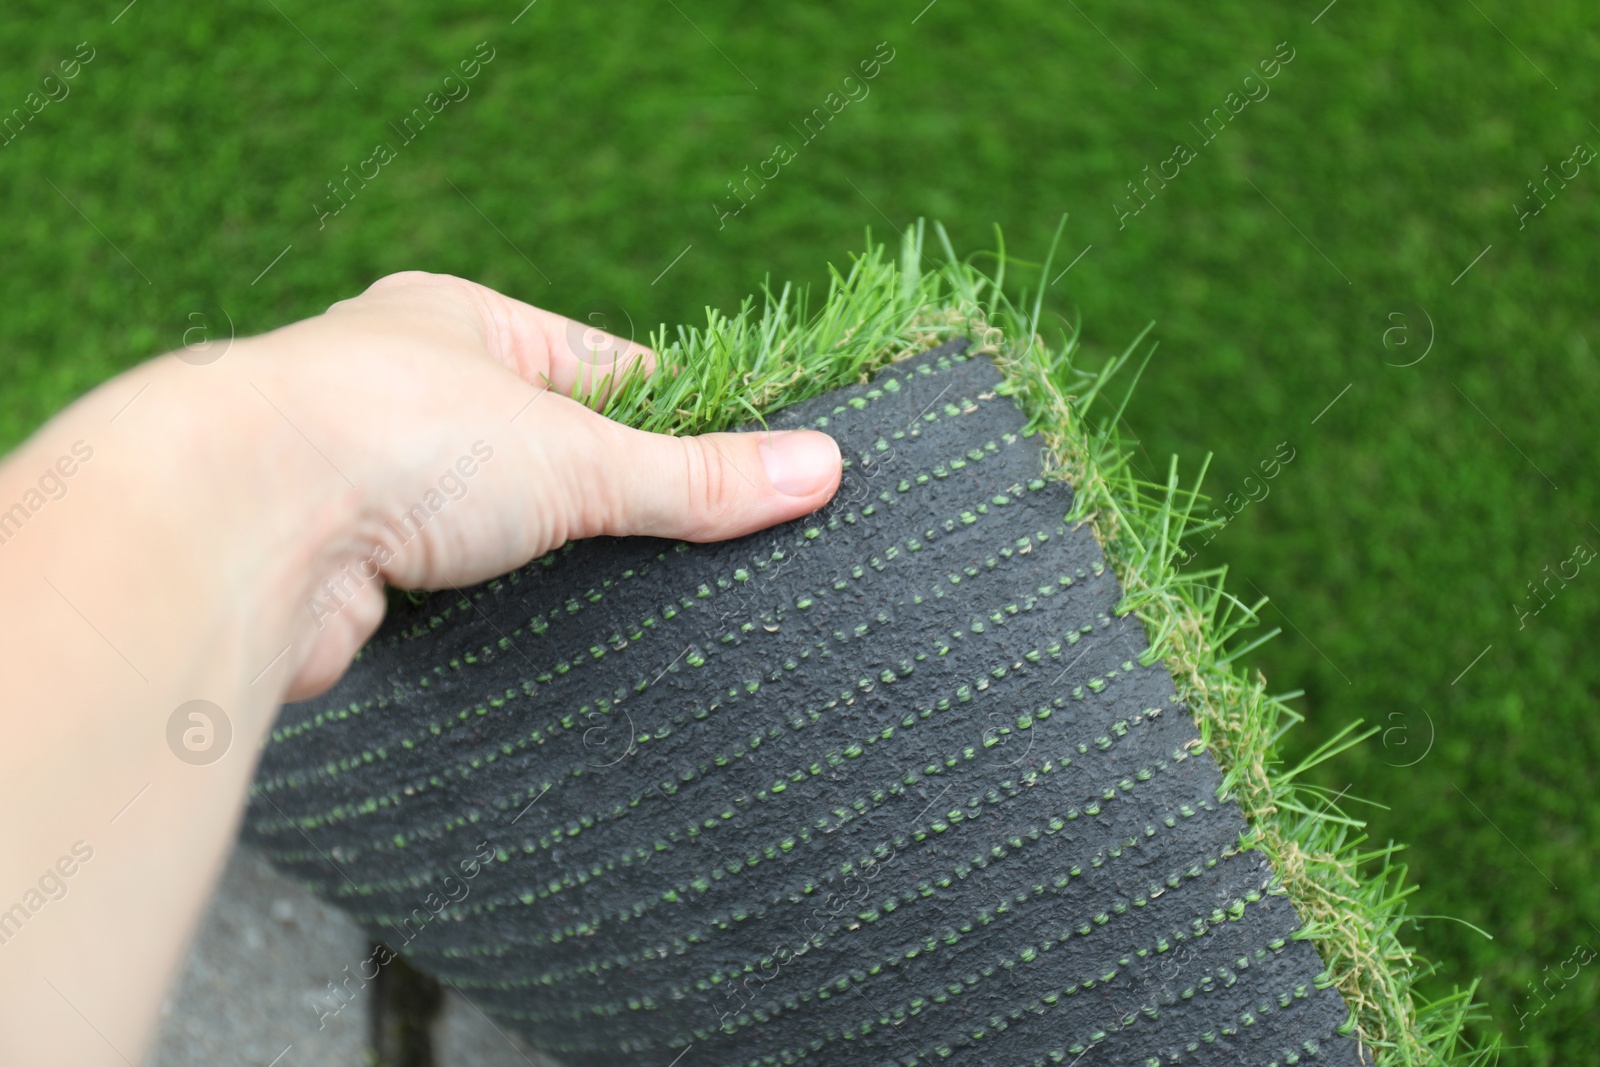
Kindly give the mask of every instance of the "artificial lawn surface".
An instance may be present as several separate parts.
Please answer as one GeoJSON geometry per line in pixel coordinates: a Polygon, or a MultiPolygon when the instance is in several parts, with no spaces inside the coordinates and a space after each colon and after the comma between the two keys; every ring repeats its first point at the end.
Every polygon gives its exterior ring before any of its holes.
{"type": "MultiPolygon", "coordinates": [[[[1342,1029],[1350,1013],[1265,852],[1237,847],[1247,828],[1239,805],[1217,799],[1224,777],[1125,595],[1096,533],[1001,372],[960,338],[769,416],[770,429],[823,428],[839,441],[845,464],[839,495],[817,513],[732,541],[698,545],[642,537],[572,543],[491,582],[399,605],[350,671],[328,694],[282,709],[263,759],[245,834],[286,871],[365,922],[374,938],[467,995],[474,1006],[574,1066],[663,1061],[690,1047],[701,1064],[999,1064],[1264,1063],[1313,1054],[1326,1067],[1371,1063],[1342,1029]]],[[[883,358],[857,344],[852,359],[883,358]]]]}
{"type": "Polygon", "coordinates": [[[701,319],[704,305],[732,308],[764,278],[822,281],[822,265],[920,215],[943,218],[960,250],[992,247],[998,222],[1015,256],[1038,260],[1062,211],[1072,215],[1061,263],[1089,249],[1048,291],[1056,311],[1083,324],[1085,350],[1112,354],[1154,318],[1160,346],[1125,415],[1146,474],[1160,482],[1174,450],[1192,471],[1212,451],[1208,488],[1240,509],[1194,564],[1230,563],[1238,596],[1273,595],[1264,615],[1286,634],[1252,654],[1278,690],[1305,689],[1292,750],[1307,751],[1357,717],[1387,732],[1315,771],[1320,782],[1388,805],[1365,813],[1375,838],[1410,841],[1415,913],[1458,916],[1494,934],[1492,942],[1451,921],[1427,921],[1407,935],[1457,983],[1485,973],[1481,995],[1525,1063],[1580,1061],[1600,1008],[1596,968],[1565,965],[1581,944],[1599,945],[1600,892],[1592,878],[1599,665],[1581,652],[1600,605],[1600,585],[1573,549],[1600,546],[1591,461],[1596,452],[1595,176],[1585,164],[1535,197],[1526,183],[1572,169],[1577,143],[1600,144],[1592,79],[1600,44],[1584,6],[1548,4],[1534,17],[1507,4],[1193,9],[1170,3],[973,5],[869,2],[826,9],[638,3],[585,7],[543,0],[531,7],[411,4],[364,10],[226,3],[183,11],[142,2],[125,11],[12,4],[0,38],[0,115],[18,106],[85,40],[95,56],[0,152],[5,203],[0,441],[14,444],[59,406],[124,366],[181,342],[196,313],[252,333],[317,311],[392,269],[457,272],[618,332],[701,319]],[[483,40],[495,56],[410,143],[393,129],[483,40]],[[1287,41],[1294,57],[1207,143],[1202,121],[1287,41]],[[894,54],[811,141],[801,122],[886,42],[894,54]],[[396,155],[320,230],[331,182],[370,159],[381,141],[396,155]],[[1127,183],[1173,159],[1180,139],[1195,155],[1133,215],[1127,183]],[[773,165],[739,214],[727,183],[773,165]]]}

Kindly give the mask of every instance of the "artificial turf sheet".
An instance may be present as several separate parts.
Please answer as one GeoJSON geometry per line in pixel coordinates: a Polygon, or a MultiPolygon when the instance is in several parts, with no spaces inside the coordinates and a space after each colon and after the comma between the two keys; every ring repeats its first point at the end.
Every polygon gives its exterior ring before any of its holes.
{"type": "Polygon", "coordinates": [[[1264,1064],[1361,1062],[1340,994],[1319,981],[1324,967],[1262,853],[1237,850],[1244,818],[1217,794],[1222,777],[1162,662],[1140,665],[1149,642],[1137,618],[1114,614],[1122,593],[1091,528],[1065,525],[1072,490],[1041,477],[1042,448],[987,359],[964,357],[958,340],[768,417],[771,429],[814,427],[836,436],[847,462],[839,496],[817,514],[731,542],[699,546],[640,538],[575,542],[503,578],[394,612],[343,680],[321,699],[285,707],[262,760],[245,834],[284,868],[351,911],[382,941],[569,1064],[607,1064],[694,1046],[696,1064],[1264,1064]]]}

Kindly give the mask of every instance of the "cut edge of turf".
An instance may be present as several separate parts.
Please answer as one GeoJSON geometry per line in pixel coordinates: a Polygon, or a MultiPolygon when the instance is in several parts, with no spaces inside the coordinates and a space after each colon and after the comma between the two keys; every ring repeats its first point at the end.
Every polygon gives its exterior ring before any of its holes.
{"type": "MultiPolygon", "coordinates": [[[[1297,937],[1314,943],[1326,968],[1318,984],[1337,986],[1351,1012],[1344,1027],[1383,1067],[1496,1064],[1501,1046],[1498,1035],[1473,1045],[1464,1029],[1489,1018],[1476,998],[1477,983],[1428,998],[1415,985],[1435,972],[1401,938],[1413,885],[1396,843],[1375,847],[1335,794],[1300,780],[1301,774],[1373,735],[1352,722],[1291,768],[1278,755],[1278,741],[1302,716],[1286,704],[1295,694],[1269,695],[1264,676],[1238,662],[1271,636],[1242,640],[1259,622],[1261,602],[1249,606],[1225,591],[1226,566],[1183,573],[1185,539],[1210,530],[1200,489],[1209,457],[1186,489],[1173,455],[1164,484],[1139,477],[1119,425],[1143,362],[1114,411],[1097,423],[1090,417],[1107,407],[1106,386],[1128,367],[1153,327],[1147,326],[1121,354],[1093,372],[1079,364],[1076,328],[1053,348],[1042,338],[1043,292],[1066,221],[1064,216],[1042,264],[1009,261],[1038,272],[1039,290],[1014,302],[1004,292],[1007,255],[999,230],[992,275],[956,255],[941,225],[934,226],[945,259],[929,267],[922,220],[903,235],[898,262],[870,235],[846,274],[831,266],[827,296],[813,312],[808,289],[765,287],[730,316],[708,307],[705,327],[662,327],[651,336],[659,371],[614,382],[602,408],[613,419],[654,432],[681,434],[723,429],[852,382],[865,382],[878,368],[955,337],[971,338],[970,354],[990,354],[1047,449],[1048,477],[1067,481],[1075,493],[1068,521],[1090,524],[1124,589],[1117,614],[1135,614],[1151,642],[1142,664],[1163,660],[1224,776],[1221,797],[1238,802],[1248,827],[1239,844],[1267,855],[1303,922],[1297,937]]],[[[599,405],[603,381],[578,398],[599,405]]]]}

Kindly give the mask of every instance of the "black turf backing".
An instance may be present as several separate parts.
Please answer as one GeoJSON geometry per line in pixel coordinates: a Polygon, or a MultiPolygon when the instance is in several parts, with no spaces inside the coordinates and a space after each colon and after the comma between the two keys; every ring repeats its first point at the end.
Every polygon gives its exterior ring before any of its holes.
{"type": "Polygon", "coordinates": [[[263,755],[246,838],[492,1017],[573,1066],[624,1064],[747,1065],[1357,1065],[1358,1045],[1336,1031],[1348,1015],[1336,990],[1317,987],[1322,965],[1261,854],[1235,851],[1244,824],[1236,806],[1216,799],[1221,776],[1163,666],[1138,664],[1147,642],[1138,620],[1113,614],[1121,592],[1090,529],[1064,526],[1071,490],[1041,478],[1041,447],[987,359],[966,359],[959,340],[770,417],[771,428],[818,427],[837,437],[847,464],[838,498],[815,515],[732,542],[700,546],[638,538],[576,542],[495,581],[394,613],[331,693],[285,709],[263,755]]]}

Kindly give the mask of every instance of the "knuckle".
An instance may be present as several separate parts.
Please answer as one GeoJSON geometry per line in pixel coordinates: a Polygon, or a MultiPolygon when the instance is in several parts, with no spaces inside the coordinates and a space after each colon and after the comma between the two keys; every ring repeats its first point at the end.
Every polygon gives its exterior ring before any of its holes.
{"type": "Polygon", "coordinates": [[[636,432],[611,421],[585,413],[574,413],[567,438],[575,439],[587,433],[592,446],[578,450],[579,462],[565,465],[566,506],[555,510],[553,517],[558,528],[552,532],[552,543],[600,535],[624,536],[641,532],[647,525],[642,490],[616,462],[617,457],[640,456],[640,441],[633,439],[636,432]]]}
{"type": "Polygon", "coordinates": [[[458,284],[460,279],[450,275],[417,270],[405,270],[386,275],[373,282],[365,292],[371,292],[415,286],[435,288],[458,284]]]}
{"type": "Polygon", "coordinates": [[[406,270],[386,275],[376,280],[358,296],[338,303],[334,307],[360,301],[373,295],[398,294],[393,299],[400,299],[452,315],[462,315],[483,340],[492,354],[499,356],[508,330],[502,303],[493,291],[471,280],[454,275],[417,270],[406,270]]]}
{"type": "Polygon", "coordinates": [[[556,527],[550,538],[555,543],[607,534],[622,536],[635,532],[637,521],[635,510],[613,484],[601,479],[591,479],[587,483],[574,486],[571,492],[571,507],[556,519],[556,527]]]}
{"type": "Polygon", "coordinates": [[[696,528],[717,528],[732,515],[736,504],[736,486],[731,476],[730,465],[722,453],[707,439],[693,436],[678,438],[684,454],[686,503],[696,528]]]}
{"type": "Polygon", "coordinates": [[[336,302],[329,306],[330,311],[351,305],[359,305],[363,299],[375,295],[389,293],[398,290],[428,291],[449,293],[467,285],[464,280],[452,275],[434,273],[420,270],[405,270],[384,275],[373,282],[359,294],[336,302]]]}

